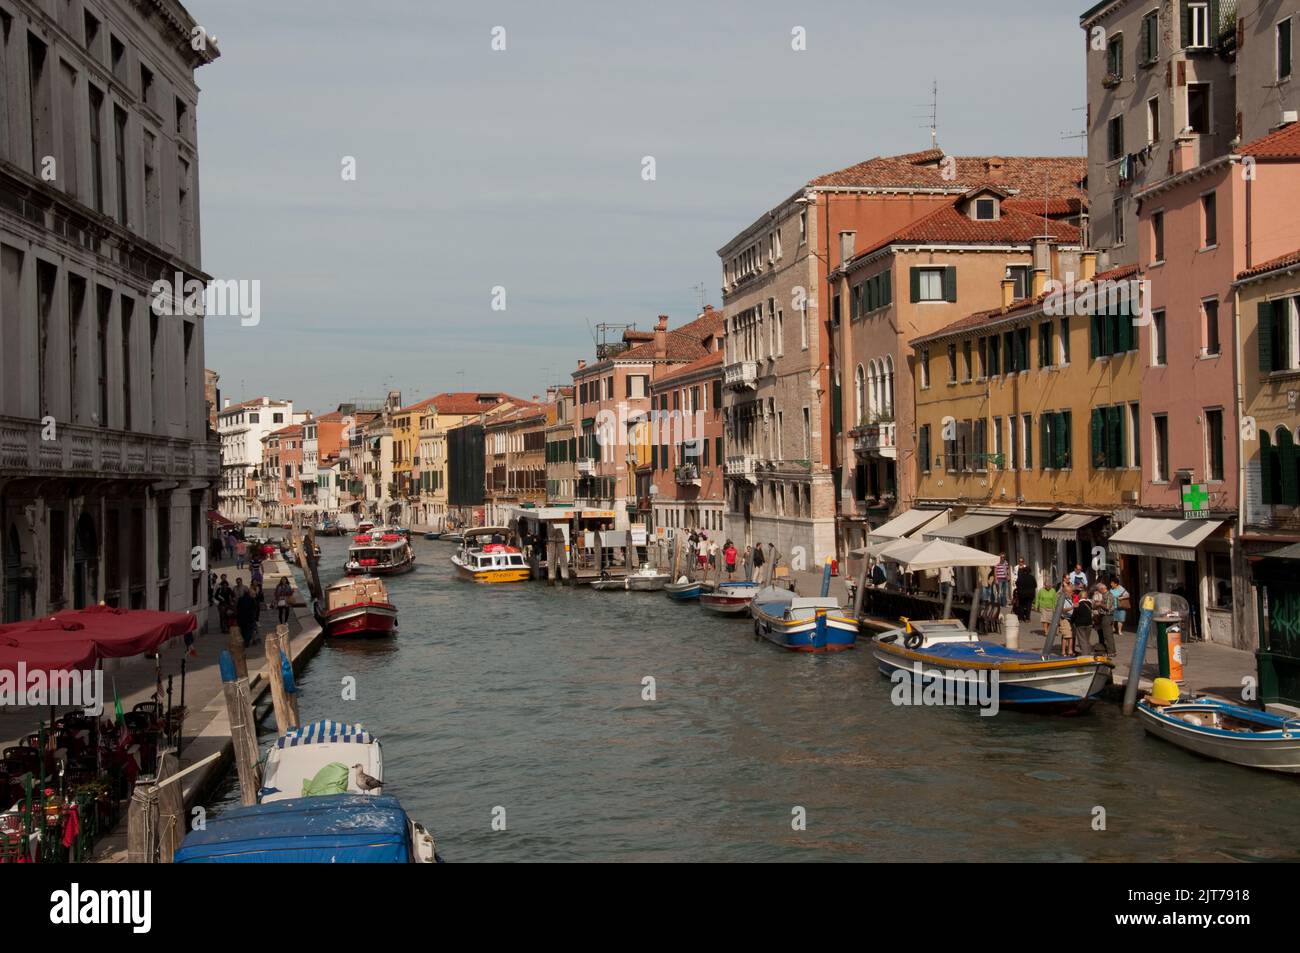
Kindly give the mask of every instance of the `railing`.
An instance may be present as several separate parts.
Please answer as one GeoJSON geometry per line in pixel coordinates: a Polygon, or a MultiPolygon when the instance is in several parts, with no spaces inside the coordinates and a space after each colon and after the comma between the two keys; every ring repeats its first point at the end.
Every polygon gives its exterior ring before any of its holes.
{"type": "Polygon", "coordinates": [[[752,480],[756,479],[755,475],[757,463],[757,459],[753,454],[729,455],[725,461],[725,472],[727,477],[738,477],[752,480]]]}
{"type": "Polygon", "coordinates": [[[24,418],[0,417],[0,471],[10,470],[29,475],[62,475],[73,473],[93,476],[190,477],[216,480],[220,473],[220,453],[218,444],[68,424],[55,425],[55,439],[42,439],[45,430],[40,421],[24,418]]]}
{"type": "Polygon", "coordinates": [[[857,453],[870,454],[888,457],[893,457],[896,452],[896,424],[891,422],[864,425],[854,430],[854,448],[857,453]]]}
{"type": "Polygon", "coordinates": [[[730,389],[751,389],[757,387],[757,361],[741,361],[726,366],[724,370],[724,385],[730,389]]]}

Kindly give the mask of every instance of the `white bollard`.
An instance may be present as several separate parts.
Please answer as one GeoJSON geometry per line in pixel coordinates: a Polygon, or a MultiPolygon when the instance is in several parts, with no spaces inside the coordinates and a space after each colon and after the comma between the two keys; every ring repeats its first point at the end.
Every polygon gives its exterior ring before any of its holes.
{"type": "Polygon", "coordinates": [[[1005,644],[1008,649],[1019,650],[1019,620],[1014,612],[1005,612],[1002,618],[1002,624],[1005,637],[1005,644]]]}

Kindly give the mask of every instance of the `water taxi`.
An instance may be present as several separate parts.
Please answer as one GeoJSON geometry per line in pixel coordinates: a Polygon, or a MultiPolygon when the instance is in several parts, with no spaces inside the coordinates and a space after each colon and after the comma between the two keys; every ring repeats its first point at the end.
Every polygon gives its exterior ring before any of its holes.
{"type": "Polygon", "coordinates": [[[320,621],[328,637],[381,637],[394,634],[397,626],[397,609],[390,601],[386,588],[381,579],[366,577],[346,577],[326,588],[326,607],[320,621]]]}
{"type": "Polygon", "coordinates": [[[785,588],[765,587],[754,596],[749,610],[754,619],[755,635],[766,639],[781,647],[800,652],[823,653],[853,648],[858,634],[858,623],[844,612],[836,599],[828,597],[800,597],[785,588]]]}
{"type": "Polygon", "coordinates": [[[359,533],[353,537],[344,569],[348,575],[395,575],[415,569],[415,557],[408,540],[398,533],[379,530],[374,530],[368,533],[359,533]]]}
{"type": "Polygon", "coordinates": [[[481,527],[466,530],[463,535],[462,548],[450,557],[459,578],[482,583],[500,583],[526,581],[530,578],[530,568],[520,549],[505,542],[512,534],[508,527],[481,527]]]}
{"type": "Polygon", "coordinates": [[[988,679],[995,673],[999,707],[1072,714],[1087,710],[1102,693],[1110,680],[1113,663],[1105,656],[1061,656],[1011,649],[997,643],[981,640],[958,619],[905,622],[904,626],[884,632],[874,638],[873,650],[881,673],[893,679],[902,679],[949,697],[969,697],[974,695],[973,680],[988,679]]]}

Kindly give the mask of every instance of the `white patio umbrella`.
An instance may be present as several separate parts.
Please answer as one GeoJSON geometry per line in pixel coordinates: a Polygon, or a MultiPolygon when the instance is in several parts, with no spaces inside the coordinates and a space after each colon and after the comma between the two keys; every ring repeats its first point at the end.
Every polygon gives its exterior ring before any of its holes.
{"type": "Polygon", "coordinates": [[[999,561],[999,556],[984,551],[939,539],[921,541],[906,539],[892,542],[872,553],[880,559],[898,563],[909,571],[930,570],[945,567],[962,567],[996,566],[999,561]]]}

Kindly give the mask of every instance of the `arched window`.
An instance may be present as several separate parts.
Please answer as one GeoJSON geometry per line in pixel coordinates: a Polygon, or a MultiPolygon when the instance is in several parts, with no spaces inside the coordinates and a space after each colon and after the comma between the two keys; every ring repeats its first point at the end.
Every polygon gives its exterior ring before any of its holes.
{"type": "Polygon", "coordinates": [[[887,355],[884,362],[885,370],[884,397],[883,402],[884,412],[891,417],[893,416],[894,403],[894,371],[892,355],[887,355]]]}
{"type": "Polygon", "coordinates": [[[866,404],[866,384],[865,373],[862,365],[858,363],[855,374],[855,425],[861,424],[865,416],[866,404]]]}

